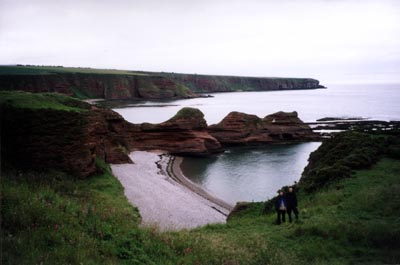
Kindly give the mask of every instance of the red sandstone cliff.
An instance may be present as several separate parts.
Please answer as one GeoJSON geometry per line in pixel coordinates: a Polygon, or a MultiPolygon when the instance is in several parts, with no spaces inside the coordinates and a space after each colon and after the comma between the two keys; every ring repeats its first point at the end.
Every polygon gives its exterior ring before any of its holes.
{"type": "Polygon", "coordinates": [[[283,90],[309,89],[324,88],[322,85],[320,85],[318,80],[310,78],[285,78],[263,77],[228,76],[208,75],[165,73],[164,75],[188,87],[193,91],[197,93],[227,92],[242,91],[260,91],[283,90]]]}
{"type": "Polygon", "coordinates": [[[53,73],[55,74],[31,75],[0,75],[0,90],[17,90],[31,92],[55,92],[64,94],[70,96],[74,96],[92,98],[115,99],[156,99],[187,98],[193,97],[197,96],[186,87],[178,83],[167,77],[160,75],[133,75],[111,74],[89,74],[67,73],[53,73]]]}
{"type": "Polygon", "coordinates": [[[297,89],[313,89],[322,87],[317,79],[305,78],[279,78],[255,77],[205,75],[153,72],[136,72],[132,71],[76,68],[30,66],[0,66],[0,90],[18,90],[32,92],[56,92],[80,98],[127,99],[168,99],[197,97],[196,93],[228,92],[241,91],[263,91],[297,89]]]}
{"type": "Polygon", "coordinates": [[[21,168],[30,168],[38,170],[43,170],[51,168],[60,169],[78,177],[87,177],[97,171],[96,157],[110,163],[121,163],[130,162],[127,152],[131,145],[126,133],[127,122],[118,114],[110,110],[93,107],[87,104],[82,104],[83,108],[81,112],[50,109],[17,108],[4,104],[0,105],[1,120],[1,161],[16,165],[21,168]]]}

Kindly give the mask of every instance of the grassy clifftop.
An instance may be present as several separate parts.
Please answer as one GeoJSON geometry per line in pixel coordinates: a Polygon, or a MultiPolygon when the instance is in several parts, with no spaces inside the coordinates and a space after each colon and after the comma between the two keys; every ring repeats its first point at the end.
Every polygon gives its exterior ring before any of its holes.
{"type": "Polygon", "coordinates": [[[72,73],[75,74],[101,74],[132,75],[136,76],[138,75],[145,76],[149,74],[125,70],[107,69],[99,69],[76,67],[49,66],[0,66],[0,75],[48,75],[72,73]]]}
{"type": "Polygon", "coordinates": [[[89,109],[89,105],[82,102],[82,101],[74,99],[70,97],[59,94],[51,93],[30,93],[15,91],[0,91],[0,105],[23,109],[47,109],[69,111],[75,111],[80,112],[89,109]]]}

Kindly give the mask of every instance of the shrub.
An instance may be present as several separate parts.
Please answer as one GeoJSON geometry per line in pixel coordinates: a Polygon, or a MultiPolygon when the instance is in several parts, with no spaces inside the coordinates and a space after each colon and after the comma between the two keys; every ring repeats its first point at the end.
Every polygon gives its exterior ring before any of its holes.
{"type": "Polygon", "coordinates": [[[400,145],[397,137],[386,135],[377,135],[366,133],[352,131],[348,131],[340,134],[326,141],[315,151],[310,155],[309,162],[302,175],[299,186],[307,191],[311,191],[320,188],[333,182],[351,176],[351,170],[368,168],[376,163],[383,155],[387,154],[394,158],[399,156],[400,145]]]}

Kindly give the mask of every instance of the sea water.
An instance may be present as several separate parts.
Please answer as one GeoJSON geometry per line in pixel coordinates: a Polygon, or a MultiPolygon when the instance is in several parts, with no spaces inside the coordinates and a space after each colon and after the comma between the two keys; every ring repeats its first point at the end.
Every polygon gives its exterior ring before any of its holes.
{"type": "Polygon", "coordinates": [[[228,202],[234,204],[238,201],[263,201],[277,195],[277,190],[286,185],[291,185],[298,181],[306,164],[310,153],[318,148],[321,143],[317,142],[310,143],[288,144],[278,144],[261,147],[240,147],[228,149],[225,153],[213,157],[203,158],[185,158],[181,166],[183,173],[194,182],[199,184],[211,193],[228,202]]]}
{"type": "Polygon", "coordinates": [[[153,123],[159,123],[167,120],[183,107],[191,107],[200,109],[204,114],[208,124],[214,124],[220,122],[230,111],[238,111],[263,117],[269,114],[280,111],[297,111],[300,118],[306,122],[311,122],[324,117],[361,117],[382,120],[400,120],[400,84],[391,84],[379,85],[329,85],[327,89],[283,91],[253,92],[213,93],[211,98],[200,98],[157,102],[147,101],[126,103],[124,107],[113,109],[119,113],[128,121],[134,123],[148,122],[153,123]]]}
{"type": "MultiPolygon", "coordinates": [[[[299,116],[303,121],[311,122],[324,117],[359,117],[383,120],[400,120],[400,85],[394,84],[375,84],[373,85],[329,85],[327,89],[287,91],[257,92],[215,93],[213,98],[198,98],[194,99],[157,102],[145,101],[125,104],[124,107],[114,109],[130,122],[135,123],[148,122],[157,123],[170,119],[181,107],[193,107],[198,108],[205,114],[205,118],[209,124],[217,123],[231,111],[238,111],[257,115],[261,117],[279,111],[297,111],[299,116]]],[[[246,147],[229,149],[223,154],[208,158],[185,158],[182,165],[182,169],[185,175],[215,195],[231,203],[239,201],[262,201],[275,196],[278,189],[285,185],[290,185],[299,180],[311,152],[317,149],[320,144],[314,142],[288,145],[270,145],[262,147],[246,147]]]]}

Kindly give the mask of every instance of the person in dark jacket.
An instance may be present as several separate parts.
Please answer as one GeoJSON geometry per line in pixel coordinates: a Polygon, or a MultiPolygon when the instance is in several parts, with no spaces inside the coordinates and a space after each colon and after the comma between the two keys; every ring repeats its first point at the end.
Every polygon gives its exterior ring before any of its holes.
{"type": "Polygon", "coordinates": [[[277,197],[275,206],[277,213],[277,223],[278,225],[282,223],[280,222],[285,222],[286,204],[286,200],[284,194],[282,190],[280,190],[279,193],[278,197],[277,197]]]}
{"type": "Polygon", "coordinates": [[[293,187],[289,187],[289,192],[285,194],[286,204],[286,208],[289,219],[289,222],[292,222],[292,212],[294,213],[296,221],[298,220],[298,215],[297,202],[297,198],[295,193],[293,189],[293,187]]]}

